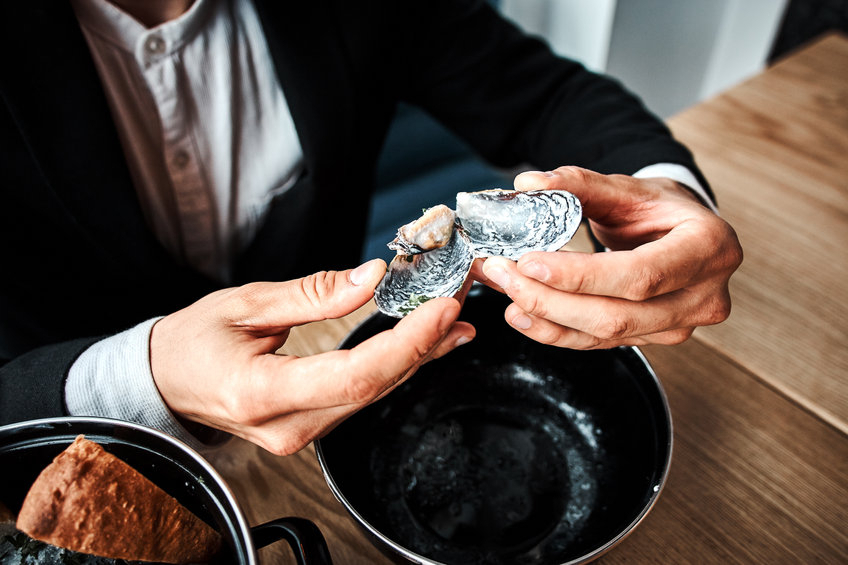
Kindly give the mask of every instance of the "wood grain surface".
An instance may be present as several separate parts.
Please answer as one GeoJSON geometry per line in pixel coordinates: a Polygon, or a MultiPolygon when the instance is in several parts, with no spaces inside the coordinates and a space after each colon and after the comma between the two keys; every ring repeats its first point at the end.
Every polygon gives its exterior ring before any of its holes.
{"type": "MultiPolygon", "coordinates": [[[[655,507],[631,535],[597,561],[610,564],[639,563],[848,563],[848,285],[848,38],[833,35],[795,54],[760,75],[669,120],[673,132],[692,149],[715,190],[723,214],[738,231],[747,258],[732,281],[733,313],[724,324],[697,330],[692,340],[677,346],[643,348],[667,392],[674,423],[674,453],[668,481],[655,507]]],[[[389,562],[368,540],[327,488],[312,447],[290,457],[276,457],[244,441],[235,440],[207,456],[232,487],[252,525],[290,514],[312,519],[323,531],[336,564],[384,564],[389,562]]],[[[302,356],[332,349],[375,306],[371,303],[343,320],[317,323],[295,330],[283,352],[302,356]]],[[[281,542],[259,551],[262,564],[295,563],[289,549],[281,542]]]]}
{"type": "Polygon", "coordinates": [[[667,485],[655,508],[643,524],[618,548],[604,557],[603,563],[840,563],[848,554],[848,443],[845,436],[753,376],[748,370],[695,339],[679,346],[642,348],[666,389],[673,418],[674,436],[673,460],[667,485]]]}
{"type": "Polygon", "coordinates": [[[715,191],[722,214],[736,229],[746,255],[742,266],[732,280],[733,311],[729,320],[718,326],[699,329],[696,335],[839,429],[848,434],[848,222],[848,39],[834,34],[724,94],[671,118],[671,130],[691,148],[715,191]]]}

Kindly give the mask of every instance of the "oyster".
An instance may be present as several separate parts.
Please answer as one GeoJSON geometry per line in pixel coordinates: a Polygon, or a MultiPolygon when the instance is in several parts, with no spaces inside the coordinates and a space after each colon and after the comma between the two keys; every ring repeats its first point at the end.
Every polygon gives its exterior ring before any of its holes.
{"type": "Polygon", "coordinates": [[[395,240],[387,245],[398,252],[375,292],[375,300],[381,312],[394,317],[403,317],[423,302],[433,298],[454,296],[462,287],[475,259],[492,256],[503,256],[515,261],[529,251],[555,251],[563,247],[573,236],[580,224],[582,212],[579,200],[568,191],[520,191],[493,189],[475,192],[459,192],[456,198],[456,212],[443,205],[427,209],[420,218],[401,227],[395,240]]]}
{"type": "Polygon", "coordinates": [[[456,217],[456,213],[447,206],[440,204],[424,211],[423,215],[418,219],[405,225],[398,229],[397,238],[387,245],[391,249],[408,254],[414,254],[442,247],[450,241],[453,234],[456,217]]]}
{"type": "Polygon", "coordinates": [[[395,317],[403,317],[420,304],[434,297],[453,296],[461,289],[470,270],[475,256],[470,248],[468,238],[455,229],[447,244],[429,251],[415,254],[398,254],[392,260],[385,276],[375,291],[376,302],[381,311],[395,317]]]}

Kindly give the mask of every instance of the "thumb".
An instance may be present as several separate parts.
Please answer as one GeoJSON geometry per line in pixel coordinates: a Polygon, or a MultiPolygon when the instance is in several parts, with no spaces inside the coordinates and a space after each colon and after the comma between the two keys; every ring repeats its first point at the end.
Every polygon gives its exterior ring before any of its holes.
{"type": "Polygon", "coordinates": [[[342,317],[356,310],[372,298],[376,286],[386,272],[386,263],[380,259],[373,259],[352,270],[318,272],[299,279],[278,283],[265,283],[250,301],[253,312],[249,325],[269,327],[291,327],[325,319],[342,317]]]}

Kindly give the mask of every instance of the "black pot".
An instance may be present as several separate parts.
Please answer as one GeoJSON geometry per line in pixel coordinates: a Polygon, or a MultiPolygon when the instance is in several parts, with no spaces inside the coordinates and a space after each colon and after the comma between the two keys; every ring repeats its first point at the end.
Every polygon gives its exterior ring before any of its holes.
{"type": "MultiPolygon", "coordinates": [[[[477,339],[442,358],[424,365],[415,376],[383,399],[348,419],[316,444],[319,461],[331,490],[376,544],[396,562],[436,564],[478,563],[547,565],[590,561],[619,542],[642,520],[657,499],[666,479],[671,457],[672,435],[670,414],[663,388],[641,353],[634,348],[593,351],[576,351],[541,345],[518,334],[503,322],[504,297],[476,287],[466,301],[462,317],[477,326],[477,339]]],[[[391,326],[397,321],[378,313],[368,318],[339,346],[346,349],[391,326]]]]}
{"type": "Polygon", "coordinates": [[[251,528],[228,486],[207,461],[185,444],[165,434],[139,425],[109,419],[72,417],[37,420],[0,427],[0,466],[3,476],[3,486],[0,490],[0,500],[11,510],[17,513],[30,487],[40,472],[81,433],[133,467],[221,533],[224,540],[224,546],[214,562],[222,565],[257,564],[256,549],[285,538],[291,546],[299,564],[331,564],[330,555],[321,533],[313,523],[301,518],[284,518],[251,528]]]}

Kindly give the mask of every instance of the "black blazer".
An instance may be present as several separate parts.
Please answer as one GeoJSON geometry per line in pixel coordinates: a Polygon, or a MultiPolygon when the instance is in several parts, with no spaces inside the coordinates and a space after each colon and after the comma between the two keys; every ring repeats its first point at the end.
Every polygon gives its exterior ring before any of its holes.
{"type": "MultiPolygon", "coordinates": [[[[377,157],[398,101],[421,106],[454,131],[494,165],[508,167],[524,163],[543,170],[571,163],[606,173],[630,173],[655,162],[681,163],[698,173],[689,151],[673,140],[664,125],[614,82],[589,73],[577,64],[554,57],[544,44],[521,33],[481,0],[284,0],[255,0],[304,152],[306,171],[300,182],[273,204],[269,217],[237,264],[237,281],[289,279],[323,269],[349,268],[357,263],[377,157]]],[[[30,0],[0,7],[0,191],[0,239],[2,246],[0,297],[0,423],[64,414],[63,389],[67,368],[89,343],[156,315],[168,314],[218,287],[167,254],[145,224],[95,67],[70,5],[52,0],[30,0]]]]}

